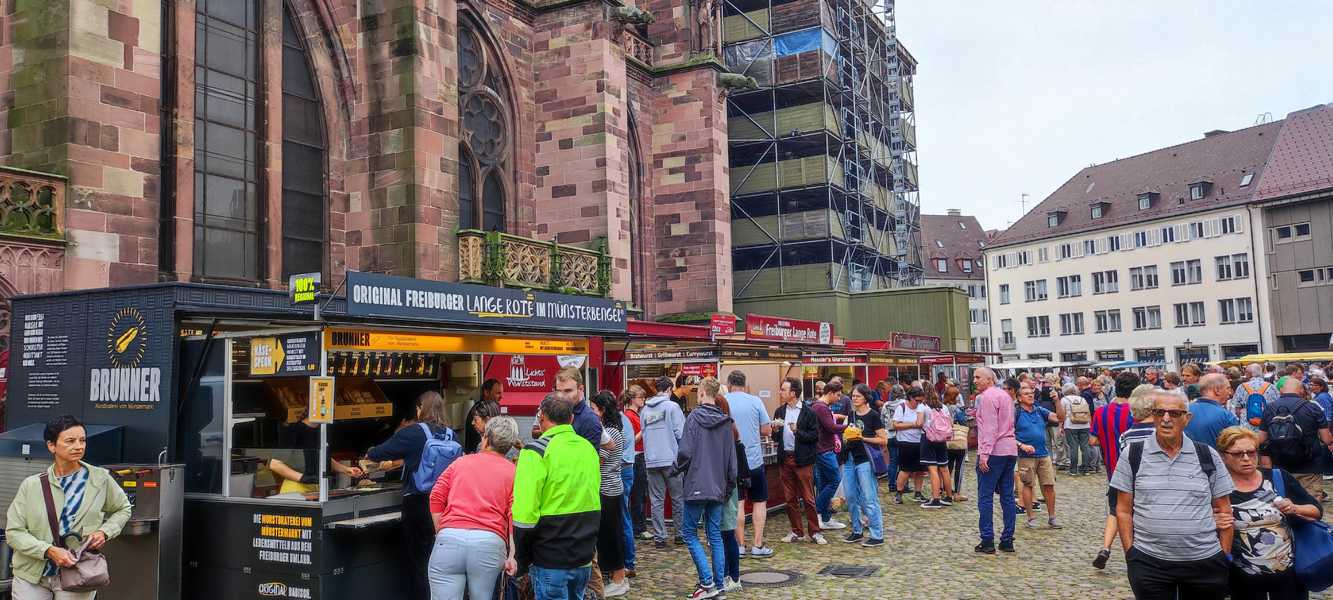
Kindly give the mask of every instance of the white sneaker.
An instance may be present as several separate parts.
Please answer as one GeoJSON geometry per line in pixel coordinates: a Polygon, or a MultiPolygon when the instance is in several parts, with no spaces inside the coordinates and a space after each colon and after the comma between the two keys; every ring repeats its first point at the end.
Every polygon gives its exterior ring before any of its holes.
{"type": "Polygon", "coordinates": [[[729,577],[724,578],[723,592],[737,592],[742,590],[743,588],[742,584],[738,581],[732,579],[729,577]]]}
{"type": "Polygon", "coordinates": [[[803,536],[799,536],[794,532],[790,532],[781,540],[785,543],[806,542],[810,541],[810,538],[803,536]]]}
{"type": "Polygon", "coordinates": [[[835,520],[824,521],[820,518],[820,528],[823,530],[837,530],[846,528],[846,525],[835,520]]]}
{"type": "Polygon", "coordinates": [[[811,540],[818,545],[827,545],[828,543],[826,539],[822,533],[816,533],[811,536],[811,540]]]}
{"type": "Polygon", "coordinates": [[[740,544],[739,549],[739,558],[746,558],[750,557],[750,553],[746,546],[740,544]]]}
{"type": "Polygon", "coordinates": [[[619,583],[614,582],[607,584],[604,588],[602,596],[606,598],[622,596],[626,595],[630,590],[630,585],[628,580],[624,580],[619,583]]]}

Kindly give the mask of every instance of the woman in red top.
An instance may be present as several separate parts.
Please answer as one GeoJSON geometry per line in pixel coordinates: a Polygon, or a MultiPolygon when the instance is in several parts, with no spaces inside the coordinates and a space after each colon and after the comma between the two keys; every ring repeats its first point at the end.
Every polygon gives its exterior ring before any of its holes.
{"type": "Polygon", "coordinates": [[[462,598],[466,588],[469,598],[491,599],[501,567],[512,576],[516,571],[511,531],[511,512],[515,467],[505,456],[518,440],[518,428],[512,417],[500,416],[487,421],[478,453],[457,458],[443,473],[432,490],[429,503],[437,537],[430,558],[428,574],[432,598],[436,600],[462,598]]]}

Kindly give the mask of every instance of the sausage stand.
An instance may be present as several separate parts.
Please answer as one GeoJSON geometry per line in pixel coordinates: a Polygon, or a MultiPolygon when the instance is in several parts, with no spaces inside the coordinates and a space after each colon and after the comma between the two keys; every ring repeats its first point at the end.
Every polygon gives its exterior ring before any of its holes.
{"type": "MultiPolygon", "coordinates": [[[[415,417],[415,399],[427,389],[444,394],[452,424],[458,427],[492,364],[517,381],[550,377],[563,365],[589,369],[590,339],[625,335],[624,305],[610,300],[349,272],[345,296],[325,299],[323,318],[314,321],[310,305],[293,305],[287,296],[272,291],[189,284],[169,284],[18,298],[13,303],[15,339],[22,337],[23,323],[44,322],[43,354],[14,362],[7,428],[43,423],[56,415],[71,413],[92,426],[114,426],[124,431],[115,461],[133,463],[171,462],[184,464],[184,539],[179,587],[146,597],[200,600],[283,598],[340,599],[407,597],[405,566],[399,532],[402,471],[362,462],[371,476],[356,482],[334,474],[330,460],[350,465],[415,417]],[[281,492],[275,461],[318,476],[302,490],[281,492]],[[293,445],[293,429],[318,444],[293,445]]],[[[501,411],[530,418],[548,388],[506,394],[501,411]]],[[[116,568],[135,557],[116,553],[113,544],[107,554],[116,568]]]]}

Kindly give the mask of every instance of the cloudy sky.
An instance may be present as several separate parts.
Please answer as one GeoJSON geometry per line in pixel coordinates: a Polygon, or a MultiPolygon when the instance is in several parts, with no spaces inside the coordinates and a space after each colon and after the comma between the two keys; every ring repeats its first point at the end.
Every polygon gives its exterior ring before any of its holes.
{"type": "Polygon", "coordinates": [[[1310,0],[1011,0],[897,0],[898,34],[921,63],[915,80],[922,204],[925,212],[938,215],[953,207],[977,216],[987,228],[1002,228],[1021,217],[1020,195],[1028,193],[1029,210],[1085,166],[1199,138],[1206,130],[1250,127],[1262,113],[1281,120],[1288,112],[1332,101],[1333,2],[1310,0]]]}

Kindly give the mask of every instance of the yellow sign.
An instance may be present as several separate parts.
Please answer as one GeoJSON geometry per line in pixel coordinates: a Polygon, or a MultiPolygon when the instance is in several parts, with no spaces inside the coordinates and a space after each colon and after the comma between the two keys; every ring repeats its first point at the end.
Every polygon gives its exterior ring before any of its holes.
{"type": "Polygon", "coordinates": [[[538,354],[555,355],[588,354],[587,341],[570,339],[500,337],[473,335],[449,335],[422,333],[402,333],[352,329],[330,329],[324,339],[327,350],[389,351],[412,352],[451,353],[538,354]]]}
{"type": "Polygon", "coordinates": [[[294,274],[289,277],[289,293],[293,304],[302,304],[315,302],[318,298],[318,289],[321,282],[321,273],[306,273],[304,274],[294,274]]]}
{"type": "Polygon", "coordinates": [[[309,422],[314,423],[332,423],[334,416],[334,377],[312,376],[309,380],[309,422]]]}
{"type": "Polygon", "coordinates": [[[266,376],[275,375],[282,367],[285,358],[285,354],[277,338],[271,337],[251,338],[250,343],[250,374],[257,376],[266,376]]]}

